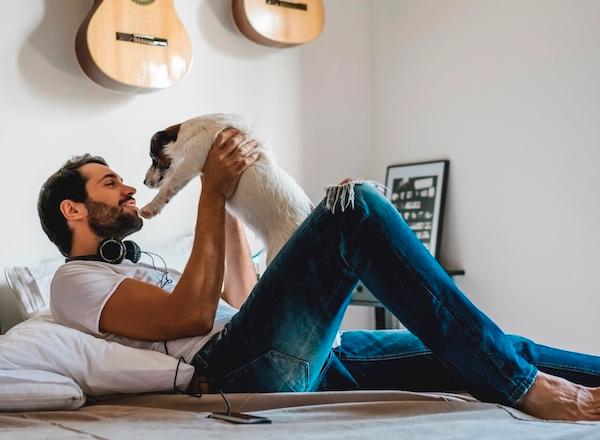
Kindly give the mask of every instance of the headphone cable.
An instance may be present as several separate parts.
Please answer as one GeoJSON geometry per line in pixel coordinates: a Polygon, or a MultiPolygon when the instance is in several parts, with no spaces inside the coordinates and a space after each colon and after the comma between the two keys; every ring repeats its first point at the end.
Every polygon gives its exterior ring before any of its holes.
{"type": "Polygon", "coordinates": [[[152,252],[146,251],[141,251],[150,257],[154,271],[155,270],[161,271],[155,265],[154,256],[160,259],[163,264],[164,268],[161,277],[158,282],[159,287],[163,288],[167,285],[173,282],[173,280],[169,278],[168,269],[165,260],[158,254],[152,252]]]}

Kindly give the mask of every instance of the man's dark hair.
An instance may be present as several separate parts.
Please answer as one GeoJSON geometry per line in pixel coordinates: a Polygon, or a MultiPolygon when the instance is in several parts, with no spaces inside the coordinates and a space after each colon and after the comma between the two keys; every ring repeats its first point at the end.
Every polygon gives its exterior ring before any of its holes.
{"type": "Polygon", "coordinates": [[[95,163],[109,166],[102,157],[85,154],[84,155],[72,157],[55,173],[47,179],[40,191],[37,208],[42,228],[48,237],[58,248],[64,256],[68,256],[72,247],[72,232],[60,209],[60,205],[63,200],[72,200],[76,202],[86,202],[88,197],[85,186],[87,180],[80,171],[81,167],[89,163],[95,163]]]}

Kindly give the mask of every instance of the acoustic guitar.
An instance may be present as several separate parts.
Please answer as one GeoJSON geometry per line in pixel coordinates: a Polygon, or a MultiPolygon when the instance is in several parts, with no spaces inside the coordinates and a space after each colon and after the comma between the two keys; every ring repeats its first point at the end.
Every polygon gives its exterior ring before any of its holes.
{"type": "Polygon", "coordinates": [[[276,47],[285,47],[297,45],[308,42],[318,37],[324,27],[324,8],[322,0],[297,0],[292,1],[276,0],[232,0],[231,7],[232,15],[235,25],[240,32],[251,40],[262,45],[276,47]]]}
{"type": "Polygon", "coordinates": [[[95,0],[93,7],[78,30],[75,46],[77,59],[84,72],[94,81],[102,86],[121,91],[145,91],[169,87],[186,76],[190,69],[192,61],[191,44],[188,36],[174,9],[173,0],[95,0]]]}

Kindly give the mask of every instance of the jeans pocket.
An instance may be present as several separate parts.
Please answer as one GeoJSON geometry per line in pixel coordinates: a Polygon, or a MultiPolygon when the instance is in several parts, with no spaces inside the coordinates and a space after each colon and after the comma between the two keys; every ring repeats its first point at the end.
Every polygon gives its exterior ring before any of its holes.
{"type": "Polygon", "coordinates": [[[276,350],[271,350],[250,362],[223,377],[223,388],[229,392],[297,392],[308,391],[309,362],[287,355],[276,350]]]}

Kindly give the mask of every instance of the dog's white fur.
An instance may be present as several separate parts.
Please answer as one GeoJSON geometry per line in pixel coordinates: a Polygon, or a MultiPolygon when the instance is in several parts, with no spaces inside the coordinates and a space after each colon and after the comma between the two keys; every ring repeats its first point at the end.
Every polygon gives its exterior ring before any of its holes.
{"type": "MultiPolygon", "coordinates": [[[[143,217],[150,218],[158,214],[174,195],[196,176],[200,174],[210,148],[219,132],[228,127],[237,128],[245,134],[247,140],[255,139],[258,143],[259,159],[242,174],[236,192],[227,202],[226,207],[228,211],[249,226],[265,244],[267,249],[267,263],[269,263],[313,208],[311,201],[296,181],[277,164],[270,147],[256,125],[238,115],[226,114],[211,114],[190,119],[181,124],[176,141],[165,146],[165,154],[173,160],[158,193],[151,202],[144,206],[139,212],[143,217]]],[[[156,186],[159,177],[157,171],[151,166],[146,176],[146,181],[149,186],[156,186]]]]}

